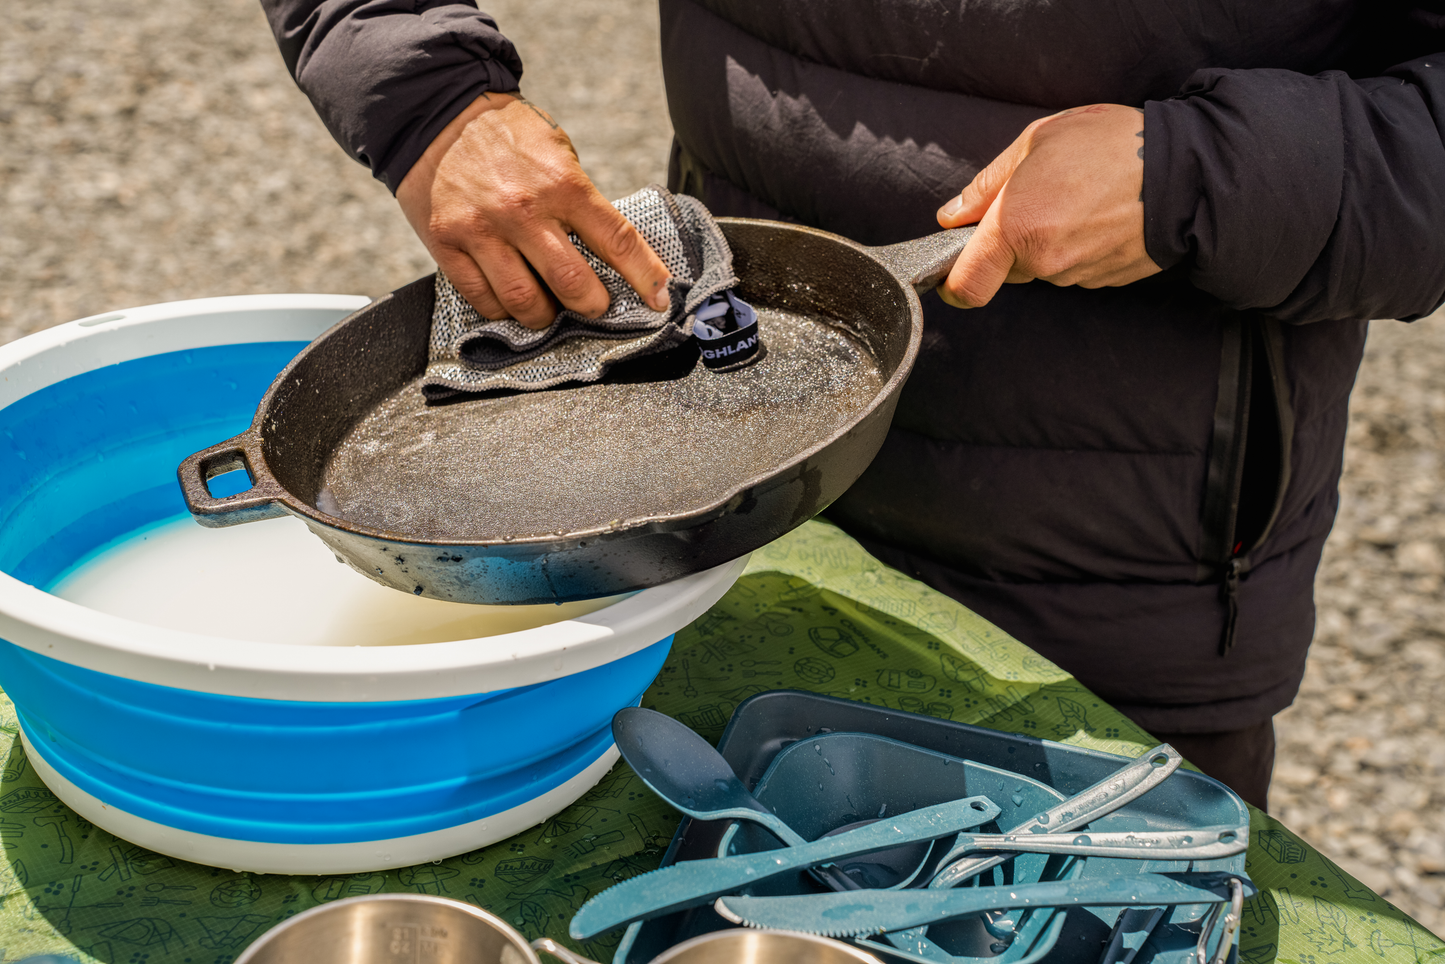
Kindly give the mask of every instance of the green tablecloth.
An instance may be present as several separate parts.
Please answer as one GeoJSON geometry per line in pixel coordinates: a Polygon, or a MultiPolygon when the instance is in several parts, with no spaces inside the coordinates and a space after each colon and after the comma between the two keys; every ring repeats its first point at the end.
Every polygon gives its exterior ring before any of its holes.
{"type": "MultiPolygon", "coordinates": [[[[579,802],[546,822],[505,842],[446,861],[379,873],[323,878],[252,875],[188,864],[138,848],[92,826],[57,801],[29,767],[18,739],[13,709],[6,699],[0,706],[0,726],[12,737],[0,787],[0,962],[51,952],[109,964],[227,964],[267,928],[309,907],[342,897],[388,891],[439,894],[483,906],[513,922],[530,937],[565,938],[567,921],[582,901],[616,881],[656,867],[680,818],[620,764],[579,802]]],[[[835,527],[815,521],[757,553],[743,578],[714,608],[677,636],[671,656],[643,703],[677,717],[715,742],[735,706],[753,694],[777,688],[803,689],[1118,753],[1138,754],[1154,741],[1061,670],[955,602],[879,563],[835,527]]],[[[1246,905],[1240,957],[1251,964],[1445,960],[1445,943],[1327,860],[1276,821],[1254,811],[1247,869],[1262,892],[1246,905]]],[[[609,960],[618,934],[580,948],[598,960],[609,960]]]]}

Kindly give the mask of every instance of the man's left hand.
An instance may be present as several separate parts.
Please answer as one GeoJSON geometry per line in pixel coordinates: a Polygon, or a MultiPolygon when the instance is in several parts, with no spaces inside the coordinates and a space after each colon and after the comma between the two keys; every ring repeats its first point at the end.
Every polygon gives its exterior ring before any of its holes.
{"type": "Polygon", "coordinates": [[[985,306],[1004,283],[1020,283],[1040,279],[1058,285],[1077,285],[1089,288],[1124,285],[1161,271],[1146,253],[1143,234],[1143,112],[1128,106],[1100,104],[1068,110],[1034,122],[956,197],[938,212],[939,223],[947,228],[977,223],[979,228],[938,290],[944,301],[961,308],[985,306]]]}

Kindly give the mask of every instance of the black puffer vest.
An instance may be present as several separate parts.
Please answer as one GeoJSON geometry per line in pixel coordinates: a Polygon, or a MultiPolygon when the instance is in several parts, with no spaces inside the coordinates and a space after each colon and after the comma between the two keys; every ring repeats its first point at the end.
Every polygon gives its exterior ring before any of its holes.
{"type": "MultiPolygon", "coordinates": [[[[884,560],[957,598],[1071,672],[1146,728],[1164,732],[1219,732],[1256,724],[1289,704],[1298,688],[1314,623],[1313,578],[1336,508],[1347,401],[1364,345],[1365,323],[1338,321],[1293,327],[1230,309],[1171,271],[1124,288],[1088,291],[1036,283],[1006,287],[987,308],[962,313],[928,297],[925,346],[879,459],[828,515],[884,560]]],[[[1270,66],[1313,73],[1334,63],[1348,41],[1353,4],[1303,0],[1263,6],[1240,1],[1153,10],[1109,0],[940,5],[907,0],[782,0],[661,0],[664,68],[676,140],[670,186],[700,197],[716,214],[789,218],[876,245],[936,231],[934,212],[1036,117],[1093,101],[1132,104],[1169,97],[1196,68],[1270,66]]]]}

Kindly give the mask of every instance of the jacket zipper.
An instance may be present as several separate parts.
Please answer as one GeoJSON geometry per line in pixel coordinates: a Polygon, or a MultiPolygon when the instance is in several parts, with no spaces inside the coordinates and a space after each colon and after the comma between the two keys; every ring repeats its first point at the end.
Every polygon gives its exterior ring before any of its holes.
{"type": "Polygon", "coordinates": [[[1234,646],[1238,623],[1240,586],[1252,568],[1251,553],[1266,541],[1279,514],[1289,479],[1293,423],[1288,386],[1283,365],[1283,340],[1278,321],[1270,319],[1244,319],[1235,315],[1224,322],[1219,389],[1206,490],[1204,526],[1198,581],[1219,580],[1224,619],[1218,654],[1227,655],[1234,646]],[[1277,464],[1273,466],[1274,487],[1268,516],[1246,546],[1240,538],[1239,528],[1251,414],[1259,406],[1268,406],[1272,411],[1255,413],[1272,419],[1271,431],[1278,443],[1277,464]]]}

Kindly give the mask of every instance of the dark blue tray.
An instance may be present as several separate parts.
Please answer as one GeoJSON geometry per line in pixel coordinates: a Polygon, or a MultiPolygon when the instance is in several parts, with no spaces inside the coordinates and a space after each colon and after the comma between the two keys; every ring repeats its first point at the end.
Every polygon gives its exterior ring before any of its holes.
{"type": "MultiPolygon", "coordinates": [[[[830,732],[870,733],[1019,774],[1071,795],[1091,786],[1128,762],[1126,757],[801,691],[781,690],[757,694],[737,707],[717,746],[746,786],[753,790],[781,750],[794,742],[830,732]]],[[[1248,810],[1238,796],[1216,780],[1182,768],[1158,787],[1088,827],[1095,831],[1171,830],[1205,826],[1248,824],[1248,810]]],[[[700,934],[732,926],[707,905],[629,926],[613,959],[613,964],[645,964],[669,947],[700,934]]],[[[1049,960],[1058,964],[1095,964],[1119,909],[1095,908],[1071,910],[1049,960]]],[[[1135,964],[1172,964],[1186,960],[1198,938],[1200,909],[1177,908],[1135,957],[1135,964]]],[[[713,857],[730,822],[683,819],[661,863],[713,857]]],[[[1218,870],[1244,874],[1244,853],[1224,860],[1203,862],[1150,861],[1148,871],[1218,870]]],[[[1085,872],[1088,877],[1138,873],[1142,869],[1139,861],[1091,858],[1085,872]]]]}

